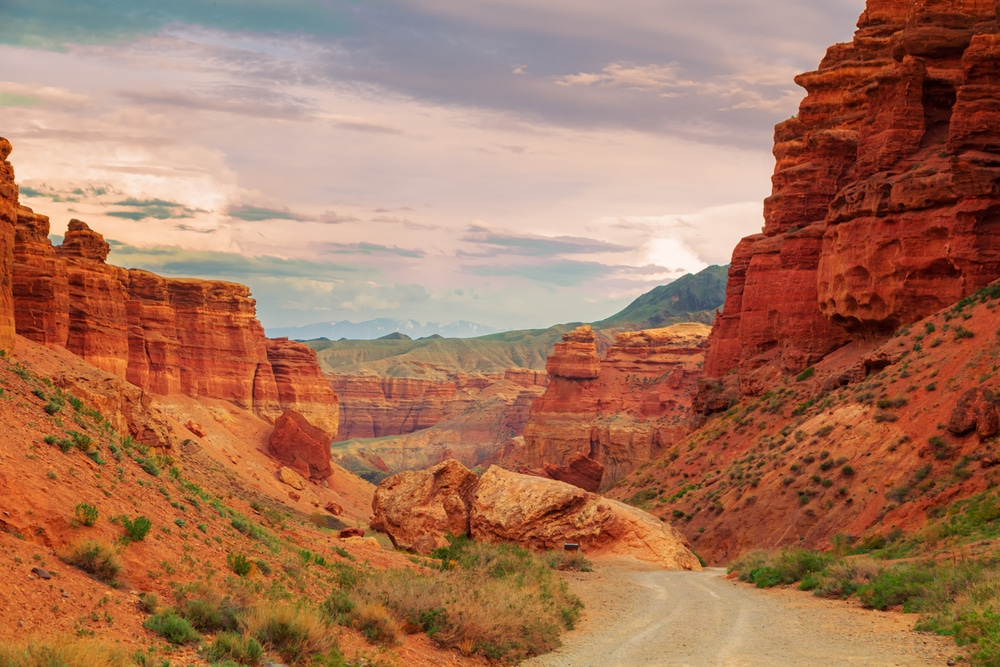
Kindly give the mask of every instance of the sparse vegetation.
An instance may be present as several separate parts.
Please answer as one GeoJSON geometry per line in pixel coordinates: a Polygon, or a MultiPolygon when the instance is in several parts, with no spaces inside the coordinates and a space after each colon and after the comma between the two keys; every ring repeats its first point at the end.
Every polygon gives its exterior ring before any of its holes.
{"type": "Polygon", "coordinates": [[[140,516],[133,520],[125,516],[121,516],[121,523],[126,533],[125,538],[127,542],[142,541],[148,533],[152,525],[151,521],[146,516],[140,516]]]}
{"type": "Polygon", "coordinates": [[[93,526],[97,522],[99,513],[97,508],[91,505],[84,503],[79,503],[75,509],[75,515],[76,519],[81,525],[89,527],[93,526]]]}
{"type": "Polygon", "coordinates": [[[112,585],[116,585],[116,578],[121,568],[117,555],[110,546],[94,540],[84,540],[72,546],[62,557],[64,561],[77,567],[103,582],[112,585]]]}

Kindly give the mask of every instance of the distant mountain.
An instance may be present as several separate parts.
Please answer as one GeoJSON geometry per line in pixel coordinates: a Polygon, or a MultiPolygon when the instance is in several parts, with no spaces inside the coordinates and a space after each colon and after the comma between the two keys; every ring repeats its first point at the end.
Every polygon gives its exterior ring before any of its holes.
{"type": "Polygon", "coordinates": [[[470,338],[495,333],[497,329],[466,321],[456,321],[444,324],[432,322],[425,324],[409,319],[381,318],[358,323],[347,321],[316,323],[295,327],[267,328],[268,337],[286,337],[298,340],[309,340],[321,338],[336,340],[343,338],[351,340],[372,340],[381,338],[394,333],[404,334],[412,339],[424,338],[435,335],[446,338],[470,338]]]}
{"type": "Polygon", "coordinates": [[[634,300],[630,305],[618,313],[604,320],[593,323],[593,329],[620,328],[635,330],[665,327],[676,323],[693,321],[711,324],[714,320],[716,309],[721,309],[724,302],[728,275],[728,266],[712,265],[696,274],[686,274],[673,282],[657,287],[634,300]]]}

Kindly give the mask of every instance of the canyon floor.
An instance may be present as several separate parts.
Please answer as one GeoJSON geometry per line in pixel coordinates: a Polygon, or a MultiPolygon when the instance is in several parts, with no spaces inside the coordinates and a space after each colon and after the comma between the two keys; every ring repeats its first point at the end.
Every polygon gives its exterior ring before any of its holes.
{"type": "Polygon", "coordinates": [[[911,630],[917,616],[899,613],[869,611],[849,603],[822,599],[791,589],[759,589],[727,578],[724,569],[711,568],[698,572],[668,572],[628,559],[596,561],[593,572],[566,574],[572,589],[586,604],[583,622],[565,637],[563,648],[523,663],[530,667],[748,666],[781,665],[946,665],[958,650],[950,639],[911,630]]]}

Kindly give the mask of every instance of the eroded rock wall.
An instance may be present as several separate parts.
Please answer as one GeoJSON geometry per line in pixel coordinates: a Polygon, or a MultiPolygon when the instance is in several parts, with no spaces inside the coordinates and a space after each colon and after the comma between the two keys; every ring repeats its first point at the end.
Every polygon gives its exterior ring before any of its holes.
{"type": "Polygon", "coordinates": [[[0,137],[0,350],[12,350],[15,342],[15,323],[13,293],[13,260],[15,229],[17,217],[18,191],[14,178],[13,166],[7,159],[13,149],[8,139],[0,137]]]}
{"type": "Polygon", "coordinates": [[[566,479],[572,479],[568,465],[581,454],[604,467],[600,487],[607,488],[644,463],[648,462],[686,433],[692,395],[703,360],[709,328],[702,324],[680,324],[668,328],[618,334],[616,343],[607,350],[604,360],[598,357],[592,332],[586,326],[566,335],[566,342],[557,345],[547,364],[551,374],[549,386],[544,395],[533,402],[524,434],[524,445],[505,460],[505,465],[542,473],[547,468],[566,468],[566,479]]]}
{"type": "Polygon", "coordinates": [[[778,125],[775,131],[773,193],[764,203],[764,233],[743,239],[734,252],[724,313],[715,323],[705,369],[708,376],[719,378],[736,371],[742,393],[759,393],[776,373],[798,372],[851,339],[879,337],[928,315],[1000,277],[1000,110],[995,101],[1000,82],[1000,49],[996,3],[971,0],[952,2],[915,2],[911,0],[871,0],[860,18],[854,41],[831,47],[817,70],[795,78],[807,93],[797,116],[778,125]]]}

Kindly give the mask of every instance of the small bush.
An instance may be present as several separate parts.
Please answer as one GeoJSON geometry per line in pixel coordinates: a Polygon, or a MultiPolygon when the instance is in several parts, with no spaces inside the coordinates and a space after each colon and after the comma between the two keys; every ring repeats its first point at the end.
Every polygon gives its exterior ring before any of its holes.
{"type": "Polygon", "coordinates": [[[139,457],[134,460],[147,474],[157,477],[162,473],[155,461],[146,457],[139,457]]]}
{"type": "Polygon", "coordinates": [[[320,607],[322,611],[326,614],[332,623],[339,625],[348,625],[352,619],[356,606],[354,602],[346,592],[337,588],[324,600],[320,607]]]}
{"type": "Polygon", "coordinates": [[[99,513],[97,508],[91,505],[84,503],[79,503],[75,509],[75,518],[84,526],[91,527],[97,522],[99,513]]]}
{"type": "Polygon", "coordinates": [[[244,555],[240,553],[232,553],[227,554],[227,562],[231,570],[236,574],[242,577],[247,575],[251,572],[252,565],[249,559],[244,555]]]}
{"type": "Polygon", "coordinates": [[[53,399],[48,402],[44,407],[45,412],[50,415],[54,415],[58,413],[63,407],[62,403],[58,402],[53,399]]]}
{"type": "Polygon", "coordinates": [[[193,583],[186,586],[175,589],[175,597],[177,601],[176,613],[187,621],[200,632],[232,631],[238,628],[238,616],[242,611],[242,607],[234,602],[230,596],[224,596],[215,590],[201,583],[193,583]]]}
{"type": "Polygon", "coordinates": [[[285,604],[272,603],[254,607],[245,615],[244,620],[247,632],[263,644],[270,647],[280,655],[283,660],[289,663],[298,663],[325,652],[334,645],[326,622],[319,613],[311,609],[285,604]]]}
{"type": "Polygon", "coordinates": [[[132,667],[134,661],[120,647],[94,640],[70,639],[54,639],[46,637],[39,641],[33,640],[0,645],[0,666],[5,667],[132,667]]]}
{"type": "Polygon", "coordinates": [[[129,519],[128,517],[122,516],[121,521],[126,533],[127,541],[142,541],[146,536],[151,528],[151,521],[144,516],[140,516],[133,520],[129,519]]]}
{"type": "Polygon", "coordinates": [[[381,603],[374,601],[362,603],[354,613],[354,624],[365,636],[371,642],[386,646],[398,645],[403,637],[403,633],[398,622],[381,603]]]}
{"type": "Polygon", "coordinates": [[[171,610],[166,610],[150,617],[142,624],[145,628],[163,637],[168,641],[176,645],[190,643],[200,640],[200,635],[187,620],[178,616],[171,610]]]}
{"type": "Polygon", "coordinates": [[[814,376],[815,371],[814,367],[810,366],[797,375],[795,379],[798,382],[804,381],[814,376]]]}
{"type": "Polygon", "coordinates": [[[121,568],[120,563],[114,550],[105,544],[92,540],[87,540],[73,545],[68,552],[61,557],[64,561],[77,567],[93,576],[97,579],[111,585],[116,585],[116,577],[121,568]]]}
{"type": "Polygon", "coordinates": [[[205,657],[212,662],[227,660],[243,665],[258,665],[263,657],[263,646],[253,637],[245,637],[233,632],[223,632],[218,634],[211,644],[204,650],[205,657]]]}
{"type": "Polygon", "coordinates": [[[152,614],[157,613],[159,606],[159,598],[155,593],[147,592],[140,595],[140,607],[145,613],[152,614]]]}
{"type": "Polygon", "coordinates": [[[893,606],[902,605],[912,598],[922,595],[933,577],[929,571],[918,569],[912,566],[902,566],[893,570],[886,570],[880,573],[868,584],[860,587],[857,592],[859,598],[866,607],[882,611],[893,606]]]}

